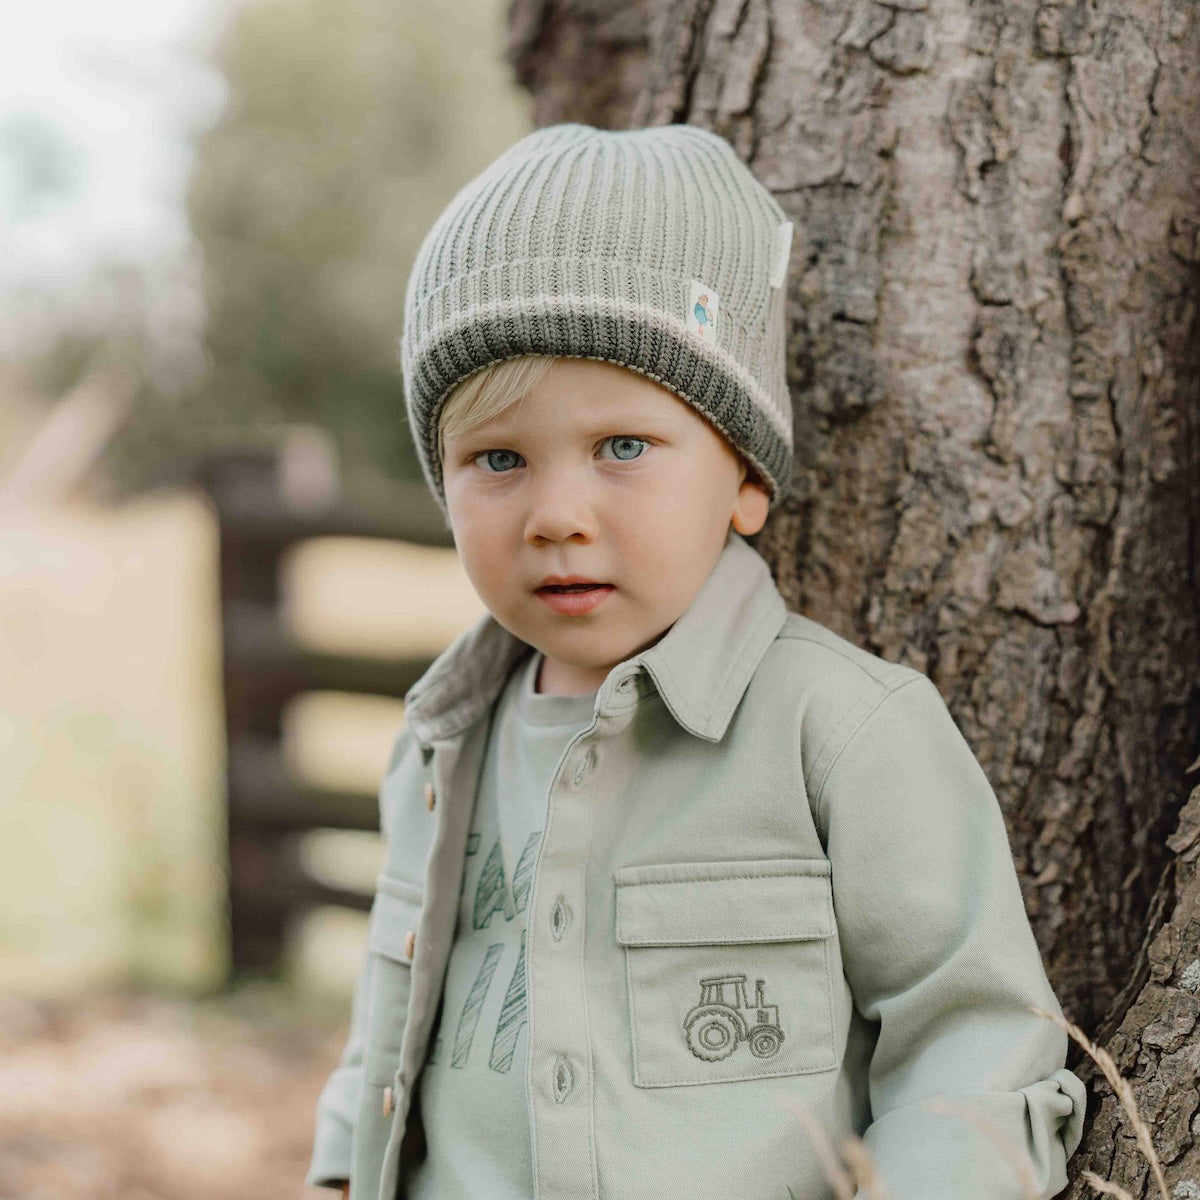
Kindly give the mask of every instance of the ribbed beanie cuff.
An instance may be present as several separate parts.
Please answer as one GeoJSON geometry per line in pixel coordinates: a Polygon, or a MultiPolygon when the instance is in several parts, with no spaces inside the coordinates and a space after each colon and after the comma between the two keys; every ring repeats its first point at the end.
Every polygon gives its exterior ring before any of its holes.
{"type": "Polygon", "coordinates": [[[785,277],[792,229],[778,205],[723,138],[695,126],[675,125],[616,132],[571,123],[547,127],[520,140],[455,196],[419,247],[407,291],[401,358],[409,421],[425,478],[445,515],[446,507],[437,447],[440,412],[454,386],[489,363],[528,353],[604,360],[641,372],[680,396],[723,433],[765,480],[773,508],[789,490],[792,467],[792,411],[785,378],[785,277]]]}

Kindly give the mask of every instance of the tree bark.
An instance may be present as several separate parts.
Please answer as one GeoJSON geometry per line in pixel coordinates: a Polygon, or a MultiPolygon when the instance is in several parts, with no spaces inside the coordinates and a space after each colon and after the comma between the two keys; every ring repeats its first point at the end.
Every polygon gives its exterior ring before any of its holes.
{"type": "MultiPolygon", "coordinates": [[[[775,195],[796,226],[790,266],[789,378],[795,408],[796,498],[774,512],[756,541],[791,605],[859,644],[932,677],[997,789],[1030,919],[1065,1014],[1110,1051],[1143,1106],[1170,1185],[1189,1180],[1200,1197],[1200,889],[1196,877],[1200,792],[1185,806],[1200,730],[1200,15],[1191,0],[939,0],[657,0],[615,6],[590,0],[511,0],[509,60],[532,95],[536,125],[573,119],[612,129],[688,121],[721,132],[775,195]]],[[[1093,1086],[1085,1141],[1070,1163],[1070,1197],[1092,1194],[1077,1176],[1086,1167],[1143,1197],[1154,1187],[1104,1080],[1073,1041],[1067,1063],[1093,1086]]]]}

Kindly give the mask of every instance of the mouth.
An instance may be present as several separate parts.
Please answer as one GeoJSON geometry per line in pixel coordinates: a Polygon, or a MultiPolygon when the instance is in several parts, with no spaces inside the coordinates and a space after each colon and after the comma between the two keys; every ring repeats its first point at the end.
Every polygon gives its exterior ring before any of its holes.
{"type": "Polygon", "coordinates": [[[615,590],[614,585],[594,583],[544,585],[534,591],[553,612],[568,616],[580,616],[590,612],[604,601],[607,596],[615,590]]]}

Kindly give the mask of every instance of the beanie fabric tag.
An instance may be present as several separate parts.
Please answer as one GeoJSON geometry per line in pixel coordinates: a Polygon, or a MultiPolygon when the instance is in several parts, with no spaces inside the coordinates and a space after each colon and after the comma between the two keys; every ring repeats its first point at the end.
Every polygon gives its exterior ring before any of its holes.
{"type": "Polygon", "coordinates": [[[772,288],[782,287],[785,278],[790,255],[793,233],[793,222],[785,222],[778,227],[776,232],[775,253],[775,259],[769,283],[772,288]]]}
{"type": "Polygon", "coordinates": [[[706,342],[716,345],[717,337],[717,326],[720,304],[719,296],[713,288],[699,280],[691,279],[686,320],[689,330],[706,342]]]}

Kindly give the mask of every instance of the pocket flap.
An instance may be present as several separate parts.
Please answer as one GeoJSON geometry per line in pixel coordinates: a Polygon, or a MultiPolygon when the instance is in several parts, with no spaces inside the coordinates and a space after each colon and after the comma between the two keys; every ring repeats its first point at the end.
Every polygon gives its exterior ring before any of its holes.
{"type": "Polygon", "coordinates": [[[416,931],[423,905],[423,892],[412,885],[387,875],[380,875],[376,882],[376,891],[368,922],[368,949],[408,964],[409,959],[405,952],[405,941],[409,930],[416,931]]]}
{"type": "Polygon", "coordinates": [[[613,874],[616,885],[616,940],[622,945],[676,945],[787,941],[828,937],[834,932],[830,862],[825,858],[654,864],[620,868],[613,874]]]}

